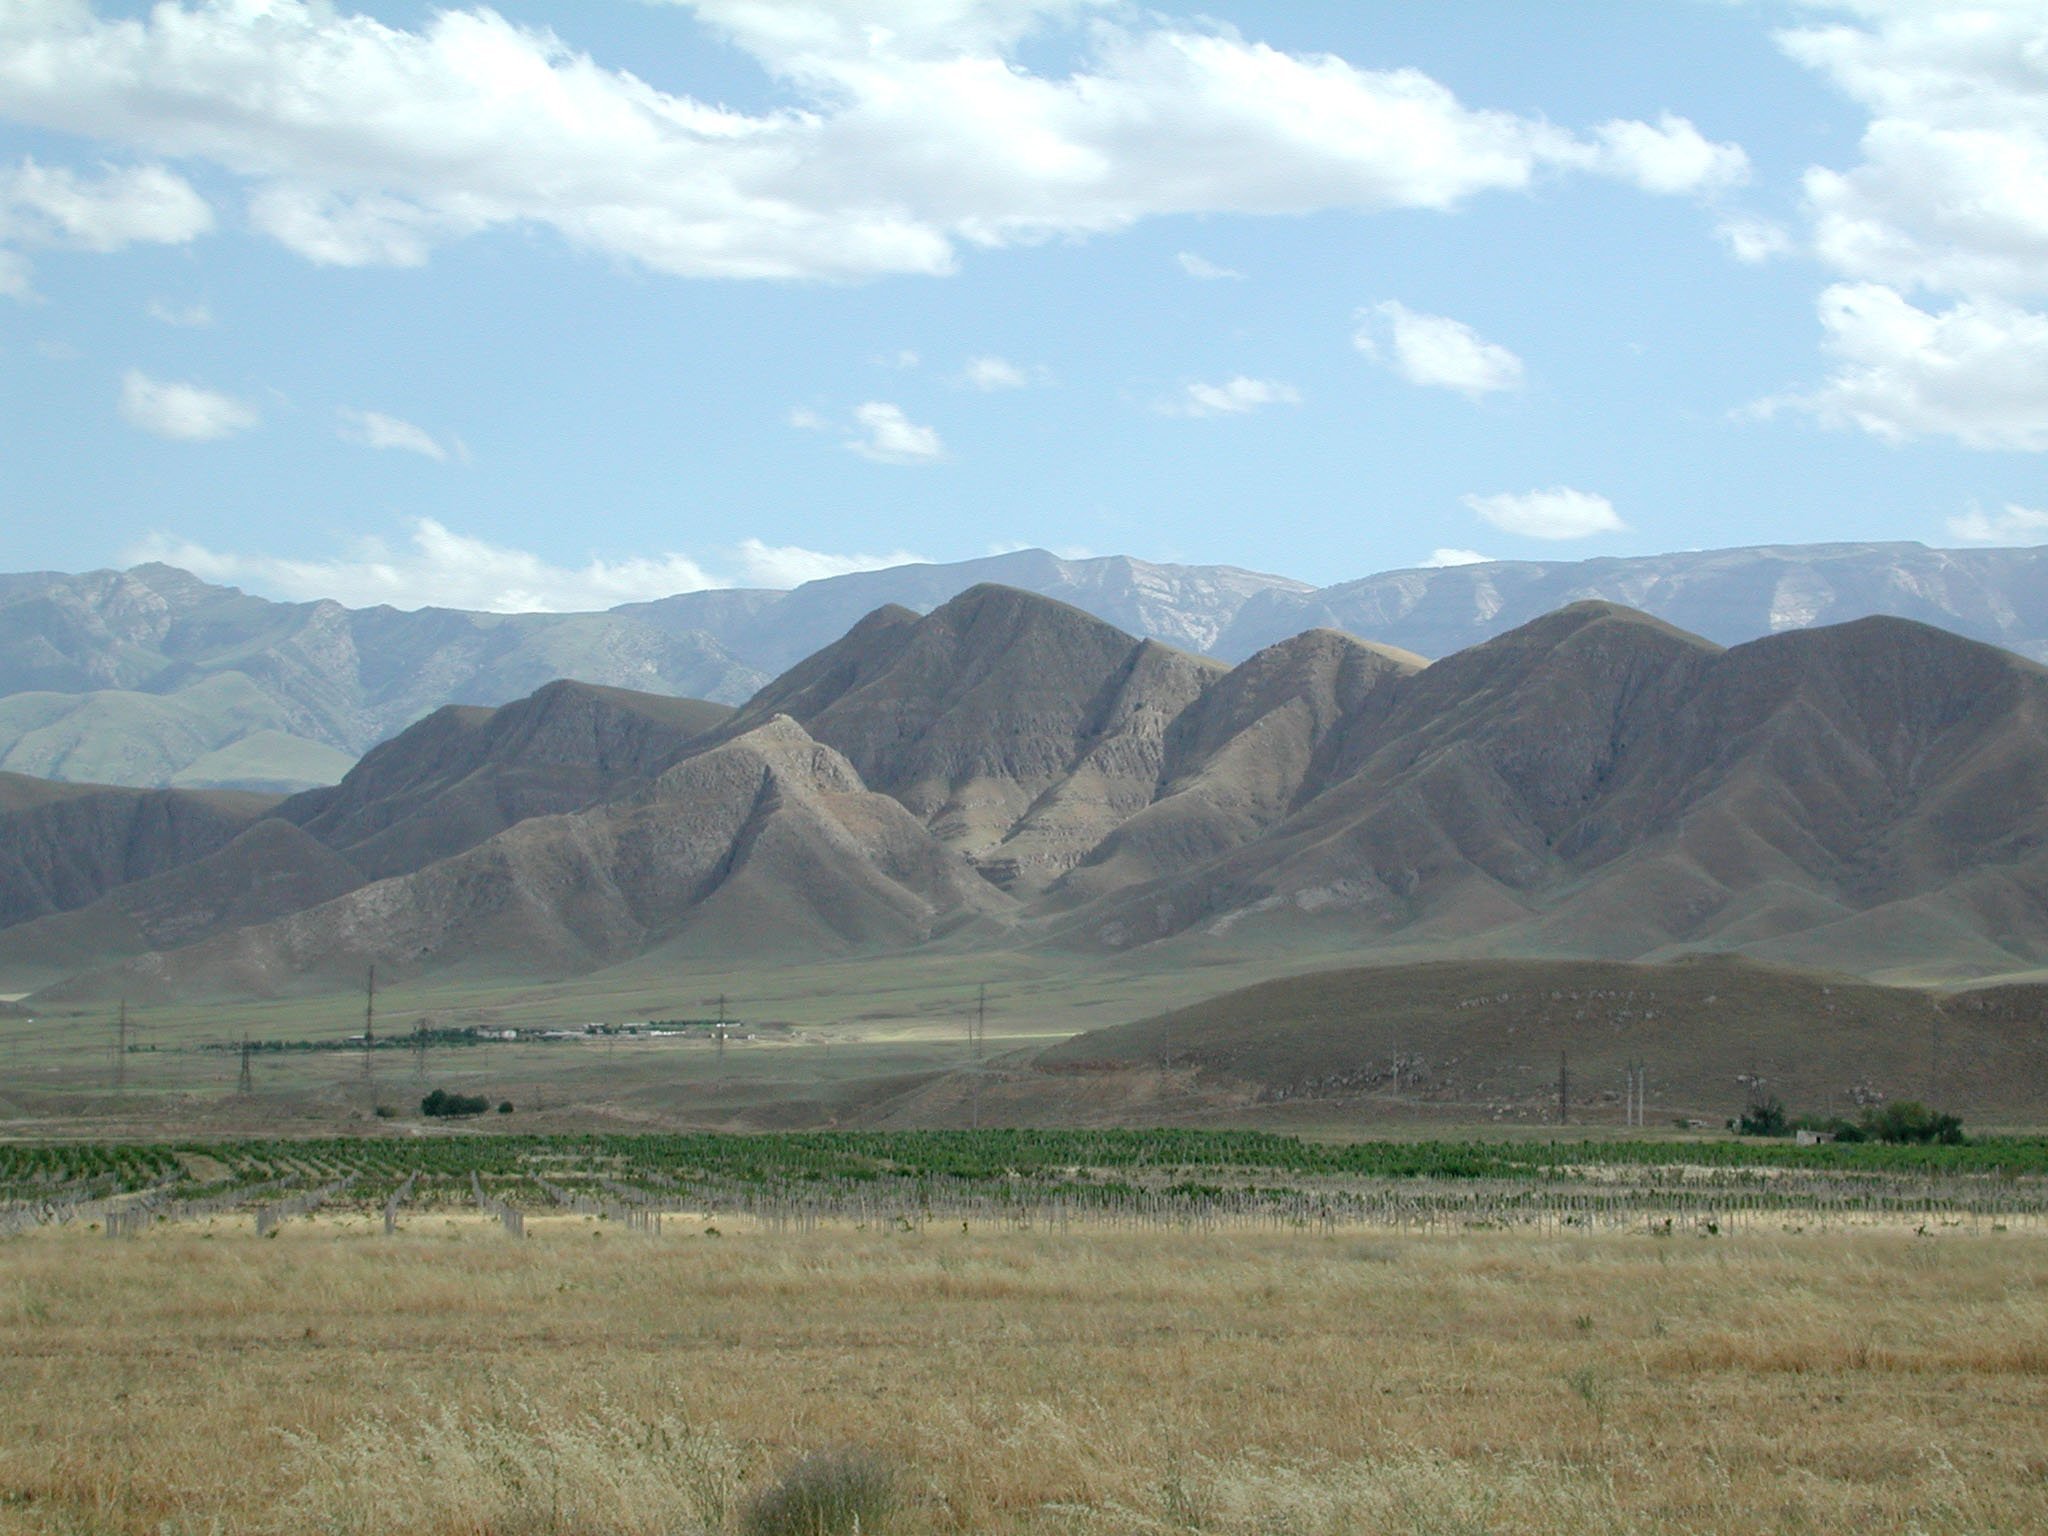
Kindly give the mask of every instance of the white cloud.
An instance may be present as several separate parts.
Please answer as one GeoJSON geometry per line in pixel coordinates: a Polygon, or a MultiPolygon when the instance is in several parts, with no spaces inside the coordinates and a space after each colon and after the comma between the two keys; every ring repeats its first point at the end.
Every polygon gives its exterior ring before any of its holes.
{"type": "Polygon", "coordinates": [[[1606,497],[1562,486],[1524,493],[1472,494],[1462,498],[1465,505],[1493,526],[1511,534],[1546,540],[1578,539],[1606,532],[1624,531],[1626,527],[1606,497]]]}
{"type": "Polygon", "coordinates": [[[1417,69],[1365,69],[1329,54],[1290,54],[1211,23],[1182,23],[1130,6],[923,0],[884,7],[833,0],[698,0],[692,9],[782,81],[793,104],[753,115],[658,89],[633,74],[604,67],[557,36],[480,8],[435,10],[413,30],[315,0],[189,0],[103,20],[82,0],[0,5],[0,113],[28,126],[215,165],[248,183],[250,223],[314,262],[417,265],[440,243],[506,224],[542,225],[572,244],[686,276],[835,278],[951,271],[959,248],[1108,232],[1157,215],[1450,208],[1485,192],[1522,190],[1546,174],[1609,174],[1656,191],[1696,191],[1731,177],[1740,151],[1708,143],[1683,119],[1607,124],[1583,137],[1536,117],[1471,107],[1417,69]],[[1040,73],[1019,52],[1029,34],[1086,19],[1069,73],[1040,73]]]}
{"type": "Polygon", "coordinates": [[[986,392],[1025,388],[1046,381],[1047,373],[1043,367],[1023,368],[999,356],[982,356],[971,359],[966,365],[960,377],[961,384],[986,392]]]}
{"type": "Polygon", "coordinates": [[[1193,252],[1183,251],[1177,253],[1176,260],[1186,275],[1197,280],[1216,280],[1243,279],[1244,273],[1216,264],[1193,252]]]}
{"type": "Polygon", "coordinates": [[[1221,384],[1194,382],[1186,385],[1181,395],[1157,406],[1161,414],[1198,418],[1226,415],[1242,415],[1273,404],[1299,404],[1302,397],[1294,386],[1278,381],[1256,379],[1239,375],[1221,384]]]}
{"type": "Polygon", "coordinates": [[[162,438],[186,441],[208,441],[227,437],[256,427],[260,414],[248,403],[192,383],[156,381],[134,368],[123,374],[119,404],[121,415],[133,426],[162,438]]]}
{"type": "Polygon", "coordinates": [[[1593,167],[1657,195],[1711,194],[1746,182],[1751,171],[1748,156],[1738,144],[1709,142],[1690,121],[1665,112],[1655,126],[1631,119],[1610,121],[1595,130],[1596,147],[1591,156],[1593,167]]]}
{"type": "Polygon", "coordinates": [[[903,565],[931,563],[926,557],[902,550],[886,555],[840,555],[794,546],[771,546],[757,538],[747,538],[736,548],[744,585],[786,589],[811,581],[857,572],[889,568],[903,565]]]}
{"type": "Polygon", "coordinates": [[[1988,514],[1977,508],[1945,520],[1949,535],[1964,542],[2010,545],[2048,542],[2048,510],[2034,509],[2008,503],[1999,514],[1988,514]]]}
{"type": "Polygon", "coordinates": [[[354,607],[387,604],[402,609],[441,606],[498,612],[584,612],[729,584],[707,574],[695,561],[676,554],[609,562],[596,558],[577,568],[555,565],[532,553],[457,534],[435,520],[422,518],[413,524],[408,550],[395,553],[376,540],[364,541],[347,559],[307,560],[221,552],[168,536],[152,537],[128,553],[131,560],[159,560],[182,567],[208,580],[231,582],[299,601],[329,597],[354,607]]]}
{"type": "Polygon", "coordinates": [[[921,464],[933,462],[943,457],[943,446],[934,428],[912,423],[897,405],[885,402],[866,402],[856,407],[852,414],[859,431],[848,440],[847,446],[864,457],[880,462],[895,464],[921,464]]]}
{"type": "Polygon", "coordinates": [[[418,454],[445,463],[450,456],[449,450],[424,429],[411,423],[382,413],[342,407],[337,412],[340,422],[337,434],[345,441],[377,449],[394,449],[418,454]]]}
{"type": "Polygon", "coordinates": [[[68,168],[43,166],[26,157],[12,168],[0,171],[0,233],[11,240],[108,252],[136,243],[184,244],[213,228],[212,210],[187,181],[160,166],[104,167],[96,177],[82,176],[68,168]]]}
{"type": "Polygon", "coordinates": [[[1785,408],[1810,413],[1829,426],[1857,428],[1893,442],[1948,435],[1969,448],[2048,451],[2048,316],[1990,299],[1961,301],[1939,312],[1925,311],[1882,283],[1831,285],[1819,299],[1825,351],[1835,366],[1825,383],[1815,391],[1775,396],[1751,408],[1762,416],[1785,408]]]}
{"type": "Polygon", "coordinates": [[[1721,218],[1714,231],[1737,260],[1747,264],[1759,264],[1791,253],[1795,247],[1792,237],[1783,227],[1770,220],[1750,215],[1731,215],[1721,218]]]}
{"type": "Polygon", "coordinates": [[[1486,393],[1518,388],[1523,380],[1524,364],[1510,349],[1484,340],[1469,326],[1447,317],[1417,313],[1390,299],[1360,313],[1361,324],[1353,334],[1354,345],[1364,354],[1384,362],[1414,385],[1449,388],[1475,398],[1486,393]],[[1382,353],[1382,339],[1393,348],[1391,358],[1382,353]]]}
{"type": "Polygon", "coordinates": [[[2048,291],[2048,69],[2048,12],[2032,0],[1984,0],[1970,5],[1860,2],[1823,8],[1848,12],[1855,20],[1779,32],[1779,44],[1796,60],[1827,75],[1836,87],[1871,112],[1858,163],[1845,172],[1815,166],[1804,179],[1819,252],[1842,274],[1899,288],[2014,297],[2048,291]]]}
{"type": "Polygon", "coordinates": [[[160,323],[178,328],[209,328],[216,322],[209,305],[204,302],[177,305],[161,299],[151,299],[147,306],[147,314],[160,323]]]}
{"type": "Polygon", "coordinates": [[[788,413],[786,419],[788,425],[797,430],[810,431],[829,431],[831,424],[822,414],[810,408],[799,406],[791,409],[788,413]]]}
{"type": "Polygon", "coordinates": [[[1824,75],[1870,114],[1855,163],[1846,169],[1812,166],[1803,178],[1813,251],[1841,278],[1818,298],[1825,348],[1836,366],[1820,389],[1759,402],[1759,415],[1790,405],[1891,440],[1944,435],[1971,447],[2048,451],[2048,318],[2028,303],[2048,291],[2048,12],[2035,0],[1981,0],[1967,5],[1885,0],[1809,0],[1841,18],[1779,32],[1778,42],[1791,57],[1824,75]]]}
{"type": "MultiPolygon", "coordinates": [[[[96,176],[85,176],[64,167],[44,166],[25,156],[13,167],[0,167],[0,297],[32,298],[28,262],[13,246],[55,246],[107,253],[135,243],[186,243],[213,227],[212,209],[184,179],[159,166],[103,167],[96,176]]],[[[0,21],[0,41],[5,39],[5,23],[0,21]]]]}
{"type": "Polygon", "coordinates": [[[1432,551],[1431,555],[1419,563],[1419,568],[1426,569],[1447,568],[1491,562],[1494,557],[1469,549],[1441,547],[1432,551]]]}

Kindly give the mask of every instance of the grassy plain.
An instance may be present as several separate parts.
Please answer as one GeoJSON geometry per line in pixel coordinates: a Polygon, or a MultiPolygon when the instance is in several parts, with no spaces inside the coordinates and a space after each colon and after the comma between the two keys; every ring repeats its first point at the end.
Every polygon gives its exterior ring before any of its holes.
{"type": "Polygon", "coordinates": [[[475,1217],[422,1213],[392,1239],[367,1217],[299,1221],[260,1241],[244,1219],[167,1227],[122,1244],[69,1228],[0,1245],[0,1532],[621,1533],[738,1531],[745,1500],[806,1451],[859,1445],[898,1469],[902,1532],[1741,1532],[2018,1532],[2048,1527],[2048,1238],[2030,1232],[1751,1232],[1719,1236],[1301,1233],[827,1227],[802,1234],[677,1222],[655,1237],[575,1218],[535,1219],[520,1242],[475,1217]]]}

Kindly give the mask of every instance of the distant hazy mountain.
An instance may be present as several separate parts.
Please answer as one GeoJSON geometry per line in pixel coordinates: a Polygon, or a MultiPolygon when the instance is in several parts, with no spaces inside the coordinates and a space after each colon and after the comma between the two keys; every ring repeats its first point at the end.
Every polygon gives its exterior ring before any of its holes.
{"type": "Polygon", "coordinates": [[[143,565],[126,572],[0,577],[0,761],[54,777],[150,784],[191,783],[193,764],[261,731],[271,746],[254,764],[229,762],[222,775],[249,773],[267,788],[333,781],[362,752],[446,703],[500,705],[560,677],[690,697],[744,698],[766,679],[703,634],[676,634],[606,615],[502,615],[443,610],[348,609],[334,602],[276,603],[208,583],[165,565],[143,565]],[[32,707],[5,695],[37,694],[32,707]],[[280,739],[326,749],[319,754],[280,739]],[[64,694],[81,701],[66,712],[64,694]]]}
{"type": "Polygon", "coordinates": [[[1325,588],[1226,567],[1159,565],[1117,556],[1068,561],[1037,549],[945,565],[912,565],[818,580],[791,591],[725,590],[686,594],[598,613],[510,615],[269,602],[159,564],[83,575],[0,576],[0,767],[71,781],[292,790],[335,781],[349,761],[445,704],[503,705],[556,678],[736,704],[885,605],[926,614],[977,584],[995,583],[1063,601],[1131,635],[1234,661],[1314,627],[1333,629],[1428,658],[1450,655],[1576,600],[1620,602],[1723,644],[1876,614],[1915,619],[2048,660],[2048,549],[1941,551],[1911,543],[1754,548],[1574,562],[1508,562],[1393,572],[1325,588]]]}
{"type": "Polygon", "coordinates": [[[1913,542],[1761,547],[1563,562],[1501,562],[1390,572],[1304,594],[1272,590],[1251,596],[1210,650],[1233,661],[1311,626],[1327,626],[1432,657],[1450,655],[1578,600],[1622,603],[1727,646],[1777,633],[1879,614],[1914,619],[2048,661],[2048,548],[1937,550],[1913,542]]]}
{"type": "Polygon", "coordinates": [[[305,795],[251,825],[199,799],[0,781],[20,806],[9,831],[74,893],[22,909],[78,908],[0,931],[0,977],[74,973],[49,998],[267,993],[341,984],[370,962],[389,975],[565,976],[639,958],[806,957],[915,947],[1029,944],[1102,951],[1155,945],[1409,958],[1476,954],[1644,959],[1703,949],[1868,974],[1987,975],[2048,961],[2048,667],[1916,622],[1880,616],[1727,647],[1615,603],[1579,602],[1434,664],[1327,629],[1288,638],[1234,668],[1122,632],[1062,602],[982,585],[923,615],[887,606],[734,711],[563,683],[493,713],[445,710],[362,762],[338,789],[305,795]],[[111,852],[145,810],[152,826],[199,812],[179,860],[161,832],[134,872],[120,876],[111,852]],[[58,817],[91,793],[121,797],[78,824],[91,856],[66,860],[58,817]]]}

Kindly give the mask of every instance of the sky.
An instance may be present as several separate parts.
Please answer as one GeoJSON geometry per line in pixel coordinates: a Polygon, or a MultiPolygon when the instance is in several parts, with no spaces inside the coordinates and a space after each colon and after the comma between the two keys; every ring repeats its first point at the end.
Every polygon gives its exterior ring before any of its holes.
{"type": "Polygon", "coordinates": [[[472,9],[383,0],[0,0],[0,570],[87,570],[159,558],[275,598],[580,610],[711,586],[775,586],[913,559],[955,561],[1021,547],[1266,570],[1319,584],[1473,558],[1570,559],[1764,543],[1897,539],[1951,546],[2048,542],[2048,9],[2037,0],[1573,0],[1339,0],[1146,6],[1098,0],[518,0],[472,9]]]}

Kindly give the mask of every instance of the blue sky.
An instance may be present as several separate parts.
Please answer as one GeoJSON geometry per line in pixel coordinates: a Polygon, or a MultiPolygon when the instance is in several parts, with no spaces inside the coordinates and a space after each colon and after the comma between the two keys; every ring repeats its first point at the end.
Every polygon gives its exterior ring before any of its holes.
{"type": "Polygon", "coordinates": [[[703,585],[776,585],[902,558],[957,560],[1021,545],[1269,569],[1320,583],[1470,555],[1552,559],[1784,541],[2042,542],[2048,523],[2048,11],[2026,2],[1215,3],[1196,11],[1081,0],[720,0],[440,7],[257,0],[0,0],[0,569],[83,569],[160,556],[270,595],[482,607],[588,608],[703,585]]]}

